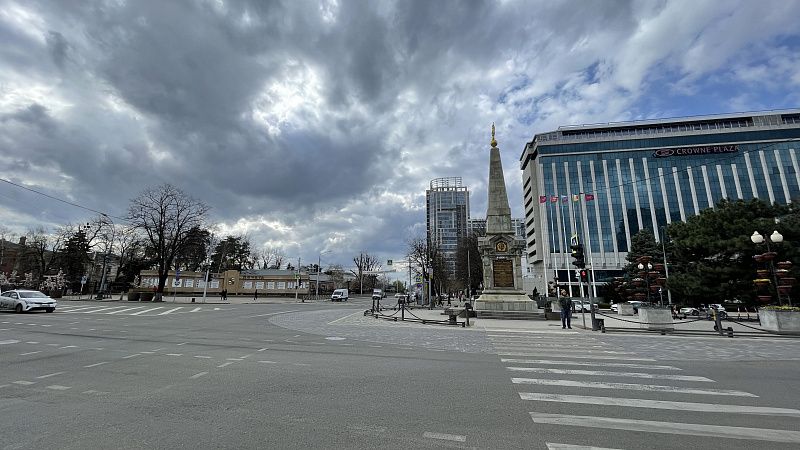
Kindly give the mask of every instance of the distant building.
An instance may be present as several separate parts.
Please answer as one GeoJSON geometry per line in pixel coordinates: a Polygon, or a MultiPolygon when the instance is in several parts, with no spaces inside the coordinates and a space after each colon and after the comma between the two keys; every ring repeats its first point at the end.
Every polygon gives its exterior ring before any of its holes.
{"type": "Polygon", "coordinates": [[[569,246],[573,236],[579,237],[587,249],[587,263],[597,272],[596,279],[602,281],[620,272],[625,263],[632,236],[642,229],[651,230],[658,241],[662,239],[663,227],[672,222],[681,222],[707,208],[712,208],[722,199],[762,199],[770,203],[788,203],[800,196],[800,170],[797,152],[800,135],[800,109],[791,110],[560,127],[554,131],[537,134],[524,148],[520,160],[522,172],[528,261],[541,281],[539,289],[544,289],[544,281],[557,277],[561,282],[570,284],[568,275],[572,270],[569,246]]]}
{"type": "Polygon", "coordinates": [[[462,185],[462,177],[436,178],[430,182],[430,187],[426,192],[427,230],[427,241],[429,246],[436,245],[442,253],[447,267],[451,274],[455,274],[455,257],[459,241],[467,235],[467,223],[469,219],[469,191],[467,187],[462,185]]]}
{"type": "MultiPolygon", "coordinates": [[[[204,278],[206,272],[199,272],[181,271],[177,277],[174,271],[169,272],[164,291],[165,295],[176,293],[182,295],[202,295],[204,287],[209,295],[218,295],[225,288],[229,296],[255,296],[257,292],[259,296],[275,296],[290,297],[296,294],[304,296],[310,293],[309,273],[303,272],[298,273],[293,270],[265,269],[263,270],[228,270],[221,273],[212,273],[207,287],[204,278]]],[[[140,292],[150,292],[158,283],[158,272],[153,270],[145,270],[140,272],[140,280],[136,290],[140,292]]]]}
{"type": "MultiPolygon", "coordinates": [[[[485,235],[486,227],[486,218],[475,218],[473,219],[468,219],[467,228],[467,235],[477,234],[478,236],[485,235]]],[[[521,239],[525,239],[525,225],[524,219],[512,218],[512,226],[515,232],[515,236],[521,239]]]]}

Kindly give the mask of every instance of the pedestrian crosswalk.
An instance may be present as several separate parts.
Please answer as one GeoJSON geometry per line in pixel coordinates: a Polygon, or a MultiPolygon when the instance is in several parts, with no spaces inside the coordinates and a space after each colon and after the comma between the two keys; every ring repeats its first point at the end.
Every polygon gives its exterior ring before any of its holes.
{"type": "Polygon", "coordinates": [[[60,305],[57,309],[57,313],[66,314],[93,314],[114,315],[137,316],[164,316],[174,314],[192,313],[215,310],[220,308],[186,306],[188,307],[170,305],[153,307],[150,303],[149,305],[137,306],[132,307],[128,305],[118,306],[101,306],[93,305],[89,306],[83,305],[60,305]]]}
{"type": "Polygon", "coordinates": [[[587,449],[620,448],[619,432],[632,432],[631,442],[640,437],[648,440],[630,448],[679,448],[687,442],[679,439],[708,439],[748,440],[793,445],[800,444],[800,433],[796,426],[800,410],[766,405],[755,393],[727,388],[711,378],[686,372],[672,363],[666,364],[636,353],[613,347],[588,334],[496,332],[488,335],[522,401],[526,404],[533,423],[547,428],[538,428],[540,434],[552,429],[552,437],[576,436],[576,442],[547,442],[547,449],[587,449]],[[769,425],[762,428],[754,426],[755,418],[767,416],[769,425]],[[674,435],[675,443],[659,440],[659,447],[652,444],[662,435],[674,435]],[[577,429],[585,431],[574,434],[565,432],[577,429]],[[591,436],[591,444],[586,444],[585,436],[591,436]]]}

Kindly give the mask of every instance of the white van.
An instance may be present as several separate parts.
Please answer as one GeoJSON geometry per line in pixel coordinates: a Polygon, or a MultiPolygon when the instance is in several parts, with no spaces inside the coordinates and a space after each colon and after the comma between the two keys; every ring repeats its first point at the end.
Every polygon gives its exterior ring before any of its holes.
{"type": "Polygon", "coordinates": [[[338,289],[334,290],[331,297],[331,301],[347,301],[349,297],[349,293],[348,289],[338,289]]]}

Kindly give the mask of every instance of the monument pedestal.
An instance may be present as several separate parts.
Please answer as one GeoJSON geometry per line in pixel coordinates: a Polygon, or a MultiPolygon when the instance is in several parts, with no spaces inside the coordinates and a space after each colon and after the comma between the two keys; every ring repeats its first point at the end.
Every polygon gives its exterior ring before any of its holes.
{"type": "Polygon", "coordinates": [[[544,312],[538,308],[537,303],[525,295],[491,294],[483,294],[479,299],[475,301],[476,318],[514,319],[520,319],[527,320],[544,318],[544,312]]]}

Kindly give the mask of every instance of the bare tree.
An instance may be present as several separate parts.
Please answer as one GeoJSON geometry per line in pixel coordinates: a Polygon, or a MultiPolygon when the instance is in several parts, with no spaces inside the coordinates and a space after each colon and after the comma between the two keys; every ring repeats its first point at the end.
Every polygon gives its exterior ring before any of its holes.
{"type": "Polygon", "coordinates": [[[381,269],[381,264],[377,258],[367,253],[362,253],[358,256],[353,258],[356,269],[351,269],[351,273],[357,277],[358,277],[360,291],[363,295],[363,289],[365,283],[369,290],[375,287],[377,276],[376,274],[364,274],[364,272],[376,271],[381,269]]]}
{"type": "Polygon", "coordinates": [[[29,230],[26,236],[25,251],[26,258],[28,261],[28,269],[32,270],[36,283],[41,282],[46,274],[53,271],[58,261],[58,257],[62,246],[65,242],[68,231],[68,227],[61,227],[53,234],[49,234],[44,227],[40,226],[29,230]]]}
{"type": "Polygon", "coordinates": [[[157,289],[157,298],[161,298],[169,271],[172,267],[176,255],[186,243],[192,228],[203,227],[209,207],[200,201],[189,196],[179,189],[169,184],[164,184],[154,188],[148,188],[131,201],[127,217],[131,222],[132,226],[144,233],[151,246],[159,278],[157,289]]]}
{"type": "Polygon", "coordinates": [[[286,256],[281,247],[265,247],[255,252],[255,258],[257,266],[261,269],[280,269],[286,260],[286,256]]]}
{"type": "Polygon", "coordinates": [[[340,288],[345,286],[344,270],[342,266],[338,264],[332,264],[324,273],[330,276],[331,280],[334,284],[334,288],[340,288]]]}
{"type": "Polygon", "coordinates": [[[448,284],[448,279],[446,267],[443,256],[437,245],[429,245],[426,238],[422,237],[413,237],[408,242],[408,252],[407,257],[414,272],[422,276],[424,280],[430,280],[431,275],[434,274],[433,293],[443,293],[448,284]]]}

